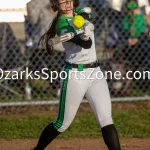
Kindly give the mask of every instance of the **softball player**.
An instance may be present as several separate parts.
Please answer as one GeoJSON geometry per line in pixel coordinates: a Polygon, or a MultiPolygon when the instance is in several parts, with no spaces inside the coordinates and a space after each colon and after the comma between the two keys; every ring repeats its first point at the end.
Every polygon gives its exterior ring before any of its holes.
{"type": "Polygon", "coordinates": [[[58,115],[56,120],[48,125],[43,131],[41,135],[37,145],[33,150],[44,150],[48,144],[52,142],[60,133],[65,131],[69,126],[73,120],[75,116],[81,102],[84,96],[85,95],[93,110],[96,116],[98,122],[101,128],[103,137],[106,144],[109,150],[121,150],[118,135],[115,127],[113,124],[111,110],[111,101],[107,84],[105,78],[99,79],[97,76],[97,74],[100,70],[96,55],[94,35],[93,29],[93,25],[88,21],[91,15],[87,13],[82,9],[76,7],[80,4],[78,0],[50,0],[52,7],[54,11],[59,11],[51,26],[47,33],[43,36],[48,52],[51,54],[52,50],[48,43],[50,39],[56,35],[63,35],[66,33],[75,32],[76,28],[71,25],[70,20],[73,20],[74,15],[81,15],[86,19],[84,27],[84,33],[74,36],[74,38],[66,42],[63,42],[62,44],[65,50],[66,56],[66,64],[64,70],[68,76],[61,81],[61,94],[60,98],[58,115]],[[84,80],[83,77],[83,70],[84,72],[84,80]],[[75,71],[76,73],[70,73],[75,71]],[[90,79],[87,78],[90,76],[90,79]],[[71,74],[71,78],[69,75],[71,74]]]}

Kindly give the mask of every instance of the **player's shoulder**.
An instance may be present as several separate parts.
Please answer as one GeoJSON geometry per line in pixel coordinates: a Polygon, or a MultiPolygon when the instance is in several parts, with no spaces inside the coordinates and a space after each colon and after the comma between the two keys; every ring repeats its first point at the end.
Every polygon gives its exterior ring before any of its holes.
{"type": "Polygon", "coordinates": [[[83,8],[78,8],[80,7],[76,8],[75,7],[74,12],[77,16],[78,15],[81,13],[85,12],[83,8]]]}
{"type": "Polygon", "coordinates": [[[57,27],[61,28],[59,27],[65,26],[69,23],[67,21],[68,17],[62,16],[61,16],[58,18],[57,27]]]}
{"type": "Polygon", "coordinates": [[[74,11],[75,15],[80,15],[85,19],[90,21],[92,19],[91,8],[89,7],[86,7],[82,8],[76,8],[74,11]]]}
{"type": "Polygon", "coordinates": [[[57,23],[56,28],[57,35],[59,35],[64,34],[61,32],[68,33],[66,32],[71,32],[70,29],[71,28],[68,22],[68,19],[72,19],[74,17],[70,17],[60,16],[57,23]]]}

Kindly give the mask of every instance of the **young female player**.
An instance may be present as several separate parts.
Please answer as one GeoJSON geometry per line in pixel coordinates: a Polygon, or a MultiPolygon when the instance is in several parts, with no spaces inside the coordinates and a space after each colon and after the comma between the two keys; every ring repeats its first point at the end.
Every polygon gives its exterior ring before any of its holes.
{"type": "Polygon", "coordinates": [[[65,50],[66,56],[66,64],[64,70],[68,76],[62,80],[61,89],[61,94],[60,98],[58,115],[56,120],[48,125],[43,131],[36,146],[33,150],[44,150],[60,133],[65,131],[69,126],[73,120],[75,116],[81,102],[84,96],[85,95],[93,110],[96,116],[98,122],[101,128],[103,137],[106,144],[109,150],[121,150],[117,132],[112,120],[111,105],[111,101],[108,88],[106,81],[104,77],[102,79],[98,79],[96,75],[100,70],[96,55],[94,35],[92,25],[88,20],[89,19],[89,15],[81,9],[76,7],[80,4],[78,0],[50,0],[52,7],[54,11],[59,11],[51,26],[49,30],[45,34],[42,39],[46,43],[47,51],[50,53],[53,51],[49,45],[49,39],[53,38],[57,34],[58,36],[63,35],[66,33],[75,32],[76,28],[70,23],[70,19],[71,21],[75,15],[79,15],[83,16],[86,20],[85,27],[84,25],[85,32],[81,34],[77,35],[72,39],[66,42],[62,43],[65,50]],[[71,74],[71,77],[68,77],[71,72],[76,72],[71,74]],[[84,70],[84,76],[82,73],[84,70]],[[90,80],[88,78],[90,74],[90,80]]]}

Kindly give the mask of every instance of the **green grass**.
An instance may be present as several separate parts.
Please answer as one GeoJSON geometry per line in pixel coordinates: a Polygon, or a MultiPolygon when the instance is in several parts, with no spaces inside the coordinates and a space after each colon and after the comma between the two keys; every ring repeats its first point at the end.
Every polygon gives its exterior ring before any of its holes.
{"type": "MultiPolygon", "coordinates": [[[[129,109],[125,110],[114,110],[113,116],[115,124],[119,133],[120,137],[129,138],[127,137],[134,138],[150,138],[150,107],[146,107],[148,108],[129,109]]],[[[5,118],[7,117],[0,118],[0,138],[10,139],[25,138],[37,138],[41,135],[40,134],[43,129],[47,124],[55,119],[55,116],[46,115],[42,116],[34,116],[22,118],[5,118]]],[[[100,129],[97,123],[94,115],[92,111],[88,113],[78,113],[75,119],[71,125],[66,132],[62,133],[59,137],[60,138],[98,138],[102,137],[100,129]]]]}

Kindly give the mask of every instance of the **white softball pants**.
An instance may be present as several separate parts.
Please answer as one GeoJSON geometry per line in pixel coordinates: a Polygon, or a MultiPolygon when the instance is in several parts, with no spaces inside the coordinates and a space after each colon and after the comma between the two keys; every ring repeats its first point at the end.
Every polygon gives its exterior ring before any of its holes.
{"type": "Polygon", "coordinates": [[[81,103],[84,96],[86,96],[86,98],[91,106],[96,116],[98,122],[101,128],[108,125],[113,124],[112,118],[111,105],[111,100],[109,92],[107,83],[105,77],[102,78],[102,76],[101,71],[99,67],[95,68],[92,68],[84,69],[82,73],[76,69],[75,68],[69,69],[68,70],[68,80],[64,78],[61,82],[61,94],[60,98],[58,115],[56,121],[53,122],[55,128],[60,132],[64,132],[69,126],[73,120],[81,103]]]}

